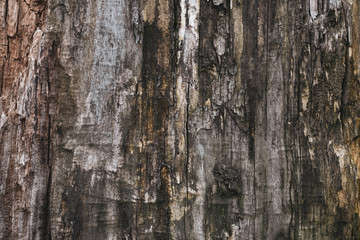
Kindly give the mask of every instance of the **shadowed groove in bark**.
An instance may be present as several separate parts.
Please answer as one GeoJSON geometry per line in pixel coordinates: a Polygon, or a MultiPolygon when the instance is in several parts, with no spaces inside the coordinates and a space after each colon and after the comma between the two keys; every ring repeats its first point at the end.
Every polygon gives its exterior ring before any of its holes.
{"type": "MultiPolygon", "coordinates": [[[[185,171],[186,191],[186,208],[190,207],[189,206],[189,145],[190,147],[189,142],[189,116],[190,96],[190,83],[188,80],[186,88],[186,98],[187,102],[186,107],[186,116],[185,127],[186,147],[185,171]]],[[[185,211],[184,214],[184,224],[185,228],[184,230],[185,236],[184,234],[185,240],[187,239],[186,222],[186,217],[187,213],[185,211]]]]}
{"type": "Polygon", "coordinates": [[[0,97],[2,94],[3,88],[3,84],[4,72],[5,64],[4,62],[1,66],[1,70],[0,81],[0,97]]]}
{"type": "Polygon", "coordinates": [[[51,210],[50,205],[51,195],[52,177],[53,173],[52,168],[53,163],[52,160],[53,155],[52,150],[52,118],[51,108],[53,107],[54,103],[51,97],[53,93],[51,87],[51,75],[54,68],[55,70],[58,63],[58,57],[56,52],[58,45],[56,39],[47,39],[50,43],[48,48],[43,49],[42,55],[44,55],[42,62],[41,75],[45,80],[46,78],[48,96],[47,109],[48,122],[47,129],[47,153],[46,162],[48,173],[45,202],[46,202],[45,207],[46,207],[44,216],[45,222],[45,229],[44,233],[42,237],[44,239],[51,240],[51,210]]]}
{"type": "Polygon", "coordinates": [[[345,67],[345,71],[342,83],[341,90],[341,100],[340,113],[341,129],[343,129],[343,122],[346,121],[345,117],[343,116],[347,113],[343,112],[345,111],[345,107],[348,103],[348,85],[349,65],[349,60],[350,62],[349,55],[350,44],[349,33],[348,24],[346,16],[346,11],[343,7],[342,12],[342,13],[345,19],[345,29],[346,31],[345,48],[346,46],[344,60],[345,67]]]}
{"type": "Polygon", "coordinates": [[[257,130],[256,127],[256,109],[258,105],[258,100],[261,93],[261,89],[258,85],[258,77],[255,71],[255,67],[258,63],[257,58],[258,54],[256,50],[257,35],[257,31],[253,31],[253,26],[257,26],[258,12],[257,3],[244,1],[243,4],[244,38],[244,46],[245,46],[242,58],[242,74],[244,81],[247,95],[249,99],[246,111],[246,118],[249,122],[249,131],[251,135],[249,141],[249,158],[253,168],[253,201],[252,205],[254,209],[252,219],[252,224],[253,237],[256,237],[256,228],[257,208],[256,210],[257,202],[257,181],[256,176],[255,153],[255,134],[257,130]]]}

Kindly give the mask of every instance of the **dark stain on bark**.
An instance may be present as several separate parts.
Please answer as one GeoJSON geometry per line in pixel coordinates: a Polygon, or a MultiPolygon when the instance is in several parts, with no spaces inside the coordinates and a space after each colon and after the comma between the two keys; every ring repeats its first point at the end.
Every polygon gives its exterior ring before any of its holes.
{"type": "Polygon", "coordinates": [[[119,202],[118,212],[119,210],[118,216],[119,220],[118,221],[118,225],[119,229],[117,230],[122,233],[121,234],[122,239],[136,239],[136,236],[134,236],[134,232],[136,231],[134,224],[134,218],[135,214],[134,205],[130,203],[122,202],[120,204],[119,202]]]}
{"type": "Polygon", "coordinates": [[[240,196],[242,192],[241,175],[239,171],[231,166],[226,165],[222,165],[216,164],[213,170],[218,193],[222,196],[240,196]]]}
{"type": "MultiPolygon", "coordinates": [[[[140,151],[136,148],[134,154],[129,154],[128,148],[124,144],[125,155],[128,160],[133,155],[137,162],[138,186],[140,198],[137,204],[138,208],[136,211],[137,232],[142,233],[147,224],[153,224],[153,236],[157,239],[171,239],[170,230],[170,211],[169,207],[170,189],[170,177],[171,171],[166,163],[166,143],[167,125],[171,102],[170,93],[173,87],[172,58],[174,54],[174,31],[173,26],[176,26],[175,17],[170,15],[169,30],[161,30],[159,25],[159,4],[165,4],[157,2],[155,7],[156,11],[154,23],[143,22],[142,49],[143,60],[142,69],[142,77],[136,88],[137,95],[131,121],[135,121],[127,132],[125,138],[131,141],[141,141],[144,149],[140,151]],[[141,203],[145,198],[145,194],[156,199],[155,204],[149,203],[141,203]]],[[[169,3],[170,12],[176,7],[169,3]]]]}
{"type": "Polygon", "coordinates": [[[227,239],[228,235],[232,236],[231,235],[232,231],[231,230],[231,223],[233,219],[229,216],[231,211],[228,205],[225,201],[224,203],[208,203],[207,206],[207,217],[205,221],[205,226],[206,234],[209,239],[219,240],[223,239],[227,239]]]}
{"type": "Polygon", "coordinates": [[[199,38],[199,85],[200,101],[203,106],[205,102],[212,97],[212,84],[217,80],[212,71],[218,66],[217,55],[213,43],[214,34],[216,31],[216,24],[218,20],[219,16],[219,8],[212,6],[212,4],[207,1],[200,1],[200,15],[199,38]]]}
{"type": "Polygon", "coordinates": [[[74,172],[74,177],[71,184],[67,186],[62,194],[62,204],[61,208],[62,214],[61,218],[62,222],[61,230],[58,235],[64,239],[80,239],[83,229],[83,221],[84,217],[90,213],[89,209],[85,210],[83,200],[86,187],[86,177],[83,176],[82,172],[78,166],[74,172]]]}
{"type": "MultiPolygon", "coordinates": [[[[170,234],[168,207],[168,196],[167,189],[161,176],[161,167],[165,160],[165,122],[167,118],[169,109],[168,96],[163,94],[160,90],[161,85],[169,83],[163,81],[165,69],[162,69],[157,63],[162,60],[158,59],[158,54],[160,41],[164,41],[162,33],[154,23],[150,25],[146,23],[144,26],[143,45],[143,63],[141,89],[142,89],[141,104],[139,111],[141,115],[142,136],[146,138],[141,140],[146,144],[145,149],[145,153],[140,155],[139,163],[140,165],[141,181],[139,186],[143,193],[155,194],[157,196],[156,209],[156,214],[154,235],[158,239],[165,239],[169,238],[170,234]],[[156,181],[155,186],[152,182],[156,181]]],[[[171,80],[171,76],[165,73],[167,78],[171,80]]]]}
{"type": "MultiPolygon", "coordinates": [[[[249,138],[249,159],[253,166],[253,176],[254,199],[253,206],[256,208],[257,196],[256,197],[257,185],[257,181],[255,175],[256,170],[255,167],[255,134],[257,130],[256,127],[256,110],[258,106],[258,102],[264,94],[262,90],[264,84],[259,81],[261,81],[260,76],[258,76],[257,66],[261,66],[258,57],[258,49],[257,42],[258,36],[257,31],[252,28],[258,25],[258,19],[259,15],[258,10],[257,3],[253,2],[243,1],[243,22],[244,46],[241,67],[242,72],[241,75],[245,86],[248,105],[246,107],[246,118],[249,122],[249,128],[248,132],[252,135],[249,138]]],[[[253,231],[253,235],[256,236],[255,229],[256,209],[252,217],[253,231]]]]}
{"type": "Polygon", "coordinates": [[[279,232],[274,239],[275,240],[288,240],[291,238],[287,237],[287,235],[285,233],[281,232],[279,232]]]}
{"type": "Polygon", "coordinates": [[[48,134],[55,139],[59,139],[56,143],[55,149],[51,148],[51,144],[54,144],[53,139],[50,144],[49,160],[48,158],[50,172],[48,177],[50,186],[47,191],[47,217],[49,226],[47,228],[48,232],[45,239],[55,238],[60,236],[64,239],[81,239],[83,230],[83,217],[88,211],[84,205],[83,201],[85,193],[79,194],[80,191],[84,191],[86,188],[87,179],[84,178],[79,167],[73,172],[75,180],[70,186],[68,182],[64,182],[64,191],[62,194],[62,206],[55,206],[52,204],[51,195],[56,183],[52,182],[52,175],[53,155],[66,160],[66,165],[71,165],[74,157],[74,151],[66,148],[64,142],[65,137],[74,129],[78,114],[76,95],[78,91],[78,83],[76,77],[70,77],[60,62],[59,49],[61,45],[60,41],[61,37],[58,33],[49,33],[47,36],[48,66],[47,66],[50,95],[49,104],[50,104],[49,119],[53,119],[49,124],[48,134]],[[58,207],[62,211],[61,215],[62,221],[59,231],[56,236],[51,236],[51,212],[53,207],[58,207]]]}

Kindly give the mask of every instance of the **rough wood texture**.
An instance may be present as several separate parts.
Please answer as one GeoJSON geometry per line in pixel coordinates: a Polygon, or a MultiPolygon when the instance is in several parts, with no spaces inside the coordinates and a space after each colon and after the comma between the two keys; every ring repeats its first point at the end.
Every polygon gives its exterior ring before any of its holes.
{"type": "Polygon", "coordinates": [[[291,239],[359,239],[360,131],[360,0],[259,0],[255,1],[233,0],[97,0],[0,0],[0,60],[1,94],[0,117],[0,239],[268,239],[272,240],[291,239]]]}

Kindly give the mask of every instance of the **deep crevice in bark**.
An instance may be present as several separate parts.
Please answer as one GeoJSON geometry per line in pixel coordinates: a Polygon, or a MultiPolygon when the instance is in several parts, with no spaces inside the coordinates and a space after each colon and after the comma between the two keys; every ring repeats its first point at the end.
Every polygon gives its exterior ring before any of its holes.
{"type": "Polygon", "coordinates": [[[345,19],[346,40],[345,45],[345,54],[344,59],[345,69],[344,76],[342,82],[341,97],[340,116],[340,121],[342,132],[343,130],[344,122],[346,121],[345,116],[347,115],[346,112],[346,108],[348,96],[348,85],[349,65],[349,60],[350,62],[349,55],[350,44],[348,24],[346,16],[346,10],[342,7],[342,12],[345,19]]]}

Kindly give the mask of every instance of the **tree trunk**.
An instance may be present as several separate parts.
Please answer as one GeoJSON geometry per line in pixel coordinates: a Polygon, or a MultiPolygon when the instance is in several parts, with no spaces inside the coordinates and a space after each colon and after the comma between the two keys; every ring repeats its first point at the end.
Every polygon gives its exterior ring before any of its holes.
{"type": "Polygon", "coordinates": [[[259,0],[255,1],[235,0],[97,0],[0,0],[0,74],[1,80],[0,129],[0,239],[268,239],[272,240],[291,239],[359,239],[360,129],[360,0],[259,0]]]}

